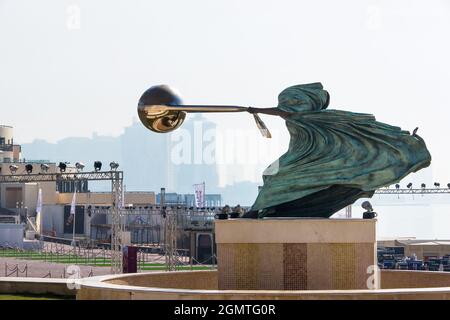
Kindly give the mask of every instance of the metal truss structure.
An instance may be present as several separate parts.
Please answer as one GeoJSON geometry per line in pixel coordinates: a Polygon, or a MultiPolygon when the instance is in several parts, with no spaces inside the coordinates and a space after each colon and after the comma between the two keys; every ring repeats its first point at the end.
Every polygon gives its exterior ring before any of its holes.
{"type": "MultiPolygon", "coordinates": [[[[383,188],[375,190],[375,194],[382,195],[388,195],[413,194],[411,195],[418,194],[450,194],[450,188],[441,188],[435,187],[437,188],[415,188],[417,189],[409,188],[394,188],[396,189],[390,188],[383,188]]],[[[351,218],[352,216],[352,206],[350,205],[345,208],[345,217],[347,218],[351,218]]]]}
{"type": "Polygon", "coordinates": [[[111,225],[111,271],[114,275],[122,272],[121,234],[124,229],[124,225],[121,211],[123,192],[123,171],[94,171],[92,172],[52,173],[22,174],[0,175],[0,183],[16,183],[39,182],[50,182],[86,180],[91,181],[111,181],[112,206],[110,211],[112,220],[111,225]]]}
{"type": "Polygon", "coordinates": [[[114,274],[118,274],[122,273],[122,254],[121,247],[122,245],[121,236],[124,230],[124,220],[121,213],[122,202],[123,192],[123,173],[119,171],[111,171],[112,177],[111,181],[112,181],[111,187],[112,197],[112,209],[111,214],[112,219],[111,226],[111,272],[114,274]]]}
{"type": "Polygon", "coordinates": [[[379,189],[375,191],[375,194],[447,194],[445,193],[450,194],[450,188],[425,188],[415,189],[411,188],[405,189],[391,189],[385,188],[383,189],[379,189]]]}
{"type": "Polygon", "coordinates": [[[164,230],[165,230],[164,234],[165,238],[164,245],[164,249],[166,269],[168,271],[176,271],[177,259],[177,218],[176,213],[172,212],[165,212],[164,230]]]}
{"type": "Polygon", "coordinates": [[[61,173],[48,173],[26,174],[20,174],[0,175],[0,183],[24,183],[31,182],[72,181],[80,180],[99,181],[104,181],[123,180],[123,171],[95,171],[93,172],[83,172],[61,173]]]}

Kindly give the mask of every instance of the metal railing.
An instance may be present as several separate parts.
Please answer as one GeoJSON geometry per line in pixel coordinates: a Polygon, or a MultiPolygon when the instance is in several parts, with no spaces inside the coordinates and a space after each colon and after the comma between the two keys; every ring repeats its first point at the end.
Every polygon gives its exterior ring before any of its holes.
{"type": "Polygon", "coordinates": [[[0,221],[1,223],[5,223],[20,224],[20,216],[18,215],[0,215],[0,221]]]}
{"type": "MultiPolygon", "coordinates": [[[[5,263],[4,268],[4,277],[28,277],[31,273],[33,278],[37,276],[33,272],[33,266],[26,264],[21,268],[18,264],[8,265],[8,263],[5,263]]],[[[37,277],[44,278],[53,278],[53,275],[55,275],[55,270],[48,270],[48,272],[43,275],[37,277]]],[[[65,267],[60,277],[61,278],[68,278],[76,274],[75,272],[71,273],[67,272],[65,267]]],[[[88,273],[87,277],[94,277],[94,270],[91,268],[90,272],[88,273]]]]}
{"type": "Polygon", "coordinates": [[[4,275],[5,277],[9,277],[13,275],[14,274],[17,276],[15,277],[19,277],[19,274],[24,274],[26,278],[28,275],[28,265],[25,265],[23,269],[21,271],[20,269],[17,263],[11,268],[9,267],[7,263],[5,263],[5,270],[4,268],[5,273],[4,275]]]}

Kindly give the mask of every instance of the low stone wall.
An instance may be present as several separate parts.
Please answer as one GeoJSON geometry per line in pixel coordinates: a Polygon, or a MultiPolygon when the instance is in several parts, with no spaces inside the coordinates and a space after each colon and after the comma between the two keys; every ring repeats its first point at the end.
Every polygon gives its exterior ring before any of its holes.
{"type": "Polygon", "coordinates": [[[0,277],[0,294],[50,294],[64,296],[76,296],[76,290],[72,290],[68,288],[66,279],[52,279],[20,277],[0,277]]]}
{"type": "Polygon", "coordinates": [[[151,273],[155,276],[145,276],[148,275],[152,275],[150,273],[144,274],[130,274],[124,275],[118,278],[109,279],[104,281],[106,283],[131,286],[146,287],[168,288],[175,289],[189,289],[212,290],[218,290],[218,276],[217,271],[197,271],[193,272],[189,271],[183,271],[177,272],[175,277],[173,272],[155,273],[151,273]]]}
{"type": "Polygon", "coordinates": [[[400,300],[427,299],[450,299],[450,273],[414,271],[381,271],[381,282],[383,289],[369,290],[217,290],[217,271],[194,271],[146,273],[131,275],[109,276],[86,278],[81,281],[81,288],[77,293],[77,299],[116,299],[137,300],[141,299],[158,300],[182,300],[186,299],[197,300],[269,300],[273,299],[298,300],[400,300]],[[409,284],[423,285],[423,288],[391,288],[396,285],[407,286],[409,277],[409,284]],[[441,285],[441,287],[432,287],[426,284],[427,280],[434,286],[441,285]],[[419,280],[410,280],[415,278],[419,280]]]}
{"type": "Polygon", "coordinates": [[[113,275],[84,278],[79,281],[81,288],[77,291],[68,289],[66,279],[56,279],[0,277],[0,294],[48,294],[72,296],[76,293],[77,299],[115,299],[132,300],[136,299],[169,300],[191,299],[196,300],[265,300],[269,299],[324,300],[332,299],[343,300],[359,300],[372,299],[381,300],[400,299],[450,299],[450,273],[444,272],[381,270],[381,289],[373,290],[218,290],[218,271],[197,271],[157,272],[121,275],[113,275]]]}
{"type": "Polygon", "coordinates": [[[385,289],[402,288],[422,288],[445,287],[450,287],[450,272],[423,271],[401,270],[381,270],[381,288],[385,289]]]}
{"type": "Polygon", "coordinates": [[[18,248],[22,248],[23,246],[24,226],[21,224],[4,223],[0,223],[0,245],[5,246],[10,246],[18,248]]]}

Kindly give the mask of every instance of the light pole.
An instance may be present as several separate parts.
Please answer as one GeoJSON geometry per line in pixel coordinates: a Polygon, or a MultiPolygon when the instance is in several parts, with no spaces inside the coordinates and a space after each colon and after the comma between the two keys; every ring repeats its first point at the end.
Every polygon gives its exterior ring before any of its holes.
{"type": "Polygon", "coordinates": [[[16,209],[18,213],[20,218],[20,221],[22,224],[23,220],[23,216],[22,212],[23,206],[23,202],[21,201],[17,201],[16,204],[16,209]]]}

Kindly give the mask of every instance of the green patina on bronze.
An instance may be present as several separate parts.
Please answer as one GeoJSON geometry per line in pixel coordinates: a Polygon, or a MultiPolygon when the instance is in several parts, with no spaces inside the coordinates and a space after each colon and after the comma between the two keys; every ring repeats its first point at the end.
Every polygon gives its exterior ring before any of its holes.
{"type": "Polygon", "coordinates": [[[376,189],[396,183],[410,173],[429,166],[431,157],[422,138],[416,134],[412,135],[398,127],[376,121],[374,115],[335,110],[327,110],[329,96],[320,83],[291,86],[282,91],[278,97],[279,103],[277,109],[285,120],[290,136],[290,144],[287,152],[265,170],[263,177],[264,184],[250,212],[246,217],[328,217],[362,197],[371,197],[376,189]]]}

